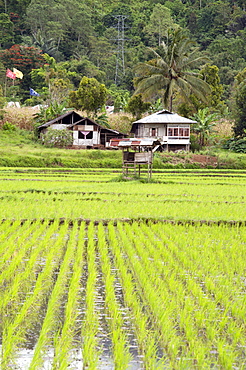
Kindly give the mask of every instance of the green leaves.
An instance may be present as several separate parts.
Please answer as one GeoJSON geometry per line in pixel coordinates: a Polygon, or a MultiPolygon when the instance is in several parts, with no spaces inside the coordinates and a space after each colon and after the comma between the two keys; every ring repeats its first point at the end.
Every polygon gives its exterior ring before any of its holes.
{"type": "Polygon", "coordinates": [[[169,29],[166,37],[167,41],[162,43],[159,51],[152,50],[155,56],[155,58],[145,63],[140,63],[136,68],[137,77],[135,82],[136,88],[136,94],[142,93],[145,98],[153,98],[162,95],[163,102],[165,107],[172,111],[172,102],[175,92],[179,90],[187,99],[192,92],[199,97],[200,100],[206,101],[206,94],[210,92],[210,88],[208,84],[199,78],[199,74],[193,70],[198,67],[209,59],[199,54],[198,49],[193,47],[193,42],[190,40],[182,29],[178,29],[172,32],[169,29]]]}
{"type": "MultiPolygon", "coordinates": [[[[236,97],[235,101],[236,105],[234,114],[236,119],[235,118],[235,123],[233,129],[235,136],[238,137],[242,138],[246,136],[246,79],[245,79],[238,85],[236,85],[236,97]]],[[[245,71],[246,69],[244,69],[244,73],[245,71]]]]}
{"type": "Polygon", "coordinates": [[[40,112],[36,113],[34,117],[36,121],[39,125],[43,124],[61,115],[62,114],[66,113],[67,109],[65,108],[65,104],[58,104],[56,101],[55,103],[51,103],[49,107],[45,108],[46,107],[40,107],[40,112]]]}
{"type": "Polygon", "coordinates": [[[193,116],[193,119],[197,121],[197,123],[192,129],[194,132],[198,134],[199,138],[199,144],[201,147],[205,145],[210,133],[213,131],[213,128],[216,124],[218,117],[217,113],[215,113],[209,114],[209,108],[207,107],[203,109],[199,109],[197,113],[193,116]]]}
{"type": "Polygon", "coordinates": [[[133,115],[136,119],[140,119],[143,113],[144,113],[150,108],[151,104],[152,103],[146,102],[144,102],[141,94],[140,94],[132,97],[129,102],[127,107],[127,111],[133,114],[133,115]]]}
{"type": "Polygon", "coordinates": [[[79,110],[84,110],[88,113],[93,112],[94,114],[105,104],[107,96],[107,90],[104,84],[99,83],[95,78],[89,78],[84,76],[81,81],[79,87],[77,91],[72,91],[69,95],[70,102],[70,106],[75,108],[79,110]]]}

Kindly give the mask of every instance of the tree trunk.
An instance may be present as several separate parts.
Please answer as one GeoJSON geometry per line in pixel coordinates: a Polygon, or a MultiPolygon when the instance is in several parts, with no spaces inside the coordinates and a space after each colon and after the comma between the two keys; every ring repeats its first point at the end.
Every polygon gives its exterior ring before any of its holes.
{"type": "Polygon", "coordinates": [[[171,94],[170,98],[169,107],[169,111],[172,112],[172,105],[173,97],[171,94]]]}

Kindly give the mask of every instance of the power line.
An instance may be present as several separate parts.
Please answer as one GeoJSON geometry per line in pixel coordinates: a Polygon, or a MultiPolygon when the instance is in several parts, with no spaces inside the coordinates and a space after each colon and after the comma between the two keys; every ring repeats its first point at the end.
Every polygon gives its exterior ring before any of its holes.
{"type": "Polygon", "coordinates": [[[117,44],[116,64],[115,75],[115,84],[117,85],[119,82],[121,76],[125,75],[125,52],[124,48],[125,40],[125,19],[128,17],[124,15],[116,15],[113,17],[117,19],[117,40],[116,38],[117,44]]]}

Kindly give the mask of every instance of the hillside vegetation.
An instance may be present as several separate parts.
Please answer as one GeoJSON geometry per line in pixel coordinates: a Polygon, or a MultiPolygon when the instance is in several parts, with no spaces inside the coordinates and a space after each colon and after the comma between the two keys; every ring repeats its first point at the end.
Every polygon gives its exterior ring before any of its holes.
{"type": "Polygon", "coordinates": [[[19,101],[23,107],[41,105],[41,109],[35,120],[31,119],[26,123],[19,109],[16,127],[33,131],[34,127],[58,116],[68,107],[80,110],[101,124],[126,133],[130,130],[131,122],[145,114],[149,114],[165,108],[196,120],[199,124],[193,128],[192,149],[199,150],[215,145],[240,153],[246,153],[246,15],[245,2],[241,0],[187,0],[143,1],[130,0],[124,4],[107,0],[99,2],[92,0],[84,2],[77,0],[19,0],[17,4],[12,0],[0,1],[0,127],[16,121],[15,112],[8,113],[5,108],[7,101],[19,101]],[[230,128],[228,135],[219,135],[217,128],[219,122],[229,122],[230,128]],[[107,111],[107,107],[114,107],[114,112],[122,115],[112,117],[107,111]]]}
{"type": "Polygon", "coordinates": [[[223,88],[223,100],[229,99],[235,76],[246,67],[246,17],[245,2],[241,0],[182,0],[144,1],[130,0],[126,3],[106,1],[52,0],[22,0],[18,1],[8,0],[0,2],[0,54],[2,65],[0,72],[3,86],[5,74],[5,68],[19,68],[24,74],[23,80],[18,80],[13,87],[9,80],[9,96],[18,96],[23,101],[27,100],[30,85],[45,96],[54,89],[77,87],[83,76],[92,77],[105,84],[110,90],[110,98],[108,103],[112,102],[116,105],[121,105],[126,97],[126,91],[133,92],[134,69],[137,64],[150,58],[151,52],[148,47],[158,49],[162,42],[166,40],[166,30],[181,27],[194,42],[196,42],[204,56],[209,56],[211,65],[216,65],[219,69],[219,74],[223,88]],[[50,71],[44,70],[43,74],[30,73],[31,69],[41,67],[45,61],[41,55],[45,53],[54,58],[60,66],[50,71]],[[47,85],[48,80],[54,77],[56,72],[59,79],[64,78],[63,84],[47,85]],[[66,76],[59,74],[59,70],[66,70],[66,76]]]}

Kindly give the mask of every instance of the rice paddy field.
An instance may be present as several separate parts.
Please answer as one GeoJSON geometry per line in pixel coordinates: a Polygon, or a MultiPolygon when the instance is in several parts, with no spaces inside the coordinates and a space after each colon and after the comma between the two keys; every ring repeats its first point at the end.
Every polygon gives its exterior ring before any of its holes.
{"type": "Polygon", "coordinates": [[[31,370],[90,369],[108,370],[197,369],[246,369],[246,214],[245,203],[246,171],[195,170],[160,170],[153,173],[153,182],[119,181],[120,170],[104,169],[70,169],[0,168],[0,288],[1,292],[0,309],[0,361],[2,370],[12,369],[31,370]]]}

